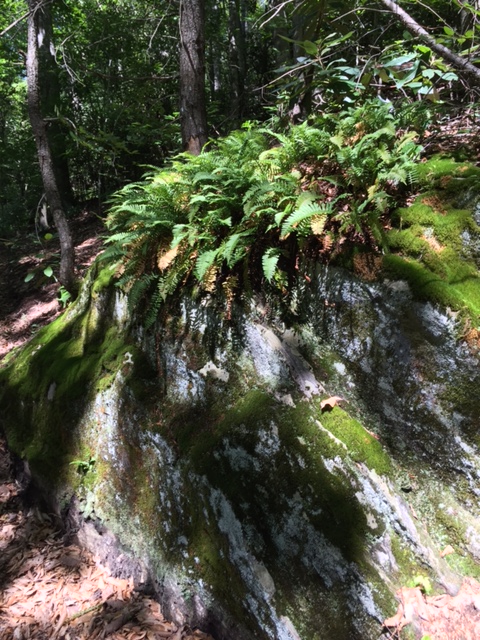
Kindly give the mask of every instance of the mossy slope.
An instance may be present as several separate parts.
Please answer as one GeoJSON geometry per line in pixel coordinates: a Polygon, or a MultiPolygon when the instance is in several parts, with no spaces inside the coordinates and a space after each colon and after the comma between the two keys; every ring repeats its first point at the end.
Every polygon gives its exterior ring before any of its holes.
{"type": "Polygon", "coordinates": [[[433,158],[418,166],[420,183],[425,191],[409,206],[397,210],[393,220],[395,226],[387,235],[391,253],[384,258],[384,264],[390,276],[407,280],[418,298],[434,302],[461,312],[474,326],[478,326],[480,314],[480,278],[479,274],[480,254],[480,219],[472,210],[480,196],[480,168],[445,158],[433,158]]]}
{"type": "Polygon", "coordinates": [[[472,419],[476,416],[474,356],[456,343],[447,318],[417,299],[451,305],[473,325],[479,310],[475,219],[451,181],[478,177],[452,163],[421,166],[421,178],[430,191],[397,215],[398,228],[390,233],[392,253],[384,258],[391,275],[409,280],[410,289],[360,281],[340,269],[320,269],[311,275],[312,286],[300,288],[294,315],[299,338],[297,360],[285,357],[287,341],[279,318],[274,318],[268,337],[260,311],[234,310],[235,324],[226,326],[217,310],[188,301],[156,328],[157,334],[138,337],[118,316],[119,301],[104,270],[91,284],[81,303],[41,332],[0,371],[2,421],[13,449],[28,460],[36,475],[63,497],[78,495],[84,515],[108,525],[130,549],[146,559],[160,592],[171,594],[164,607],[180,607],[192,624],[212,623],[220,638],[287,640],[291,624],[303,640],[341,640],[378,638],[382,619],[395,611],[394,590],[416,575],[427,574],[437,588],[455,585],[458,578],[450,569],[471,573],[480,551],[473,499],[479,459],[472,419]],[[307,372],[320,394],[306,394],[298,383],[298,372],[307,372]],[[452,542],[461,553],[454,559],[439,559],[440,546],[452,542]],[[228,379],[201,372],[211,360],[229,375],[228,379]],[[330,412],[322,409],[321,401],[331,394],[344,398],[330,412]],[[454,525],[453,513],[461,513],[466,526],[454,525]],[[440,190],[446,197],[440,202],[435,199],[440,190]]]}

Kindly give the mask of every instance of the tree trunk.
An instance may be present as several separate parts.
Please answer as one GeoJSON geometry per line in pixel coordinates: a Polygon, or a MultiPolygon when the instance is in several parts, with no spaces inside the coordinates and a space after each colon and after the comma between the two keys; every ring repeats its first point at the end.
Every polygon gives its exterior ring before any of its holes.
{"type": "Polygon", "coordinates": [[[28,45],[26,66],[28,87],[28,112],[36,144],[41,175],[48,204],[52,212],[55,225],[59,235],[61,254],[59,281],[72,295],[76,292],[76,283],[74,273],[74,248],[69,226],[64,211],[55,173],[54,164],[47,133],[47,126],[42,114],[39,66],[39,50],[44,44],[44,32],[41,26],[41,12],[49,10],[49,4],[39,0],[27,0],[30,11],[28,19],[28,45]]]}
{"type": "Polygon", "coordinates": [[[51,150],[57,184],[64,205],[70,206],[74,203],[74,199],[67,157],[65,126],[61,124],[56,110],[61,106],[61,91],[59,79],[59,68],[56,61],[53,34],[51,3],[46,3],[41,10],[37,11],[38,22],[37,27],[41,38],[38,51],[39,61],[39,76],[40,104],[42,116],[48,123],[48,138],[51,150]]]}
{"type": "Polygon", "coordinates": [[[476,85],[480,85],[480,69],[446,47],[436,42],[434,38],[393,0],[380,0],[391,12],[398,16],[409,32],[416,36],[424,42],[436,53],[476,85]]]}
{"type": "Polygon", "coordinates": [[[229,49],[230,71],[232,94],[232,99],[230,113],[230,120],[239,125],[244,118],[245,108],[245,88],[247,70],[246,51],[246,40],[244,14],[245,10],[244,3],[239,0],[229,0],[229,49]]]}
{"type": "Polygon", "coordinates": [[[180,40],[180,115],[183,149],[197,156],[207,140],[207,129],[205,83],[205,23],[204,0],[181,0],[179,28],[180,40]]]}

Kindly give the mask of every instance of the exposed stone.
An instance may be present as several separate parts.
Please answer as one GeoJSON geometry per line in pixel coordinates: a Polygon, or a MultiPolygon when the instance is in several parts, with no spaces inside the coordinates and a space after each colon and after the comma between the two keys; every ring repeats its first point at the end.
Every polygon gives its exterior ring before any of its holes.
{"type": "Polygon", "coordinates": [[[383,620],[395,611],[393,594],[414,574],[427,573],[435,584],[455,593],[461,582],[460,574],[474,570],[480,539],[478,500],[480,469],[476,428],[479,405],[473,393],[480,383],[478,359],[457,341],[457,319],[428,303],[418,303],[404,282],[362,282],[343,269],[323,268],[312,273],[311,286],[297,290],[295,331],[273,313],[271,321],[260,324],[261,309],[235,309],[235,323],[226,325],[212,304],[185,302],[174,313],[184,323],[180,331],[167,324],[157,327],[160,342],[144,331],[130,332],[122,301],[106,292],[96,295],[88,327],[83,313],[70,312],[58,332],[55,356],[69,362],[91,357],[91,379],[50,379],[40,386],[41,367],[52,347],[41,333],[24,360],[11,365],[1,406],[9,439],[28,457],[35,474],[56,491],[59,504],[70,505],[71,535],[133,577],[139,588],[156,592],[166,614],[179,625],[199,625],[220,640],[341,640],[378,638],[383,620]],[[347,401],[322,414],[321,400],[335,395],[347,401]],[[457,554],[439,557],[446,543],[462,549],[462,565],[457,554]],[[28,393],[17,383],[26,367],[32,380],[28,393]],[[68,463],[80,460],[81,473],[68,463]]]}

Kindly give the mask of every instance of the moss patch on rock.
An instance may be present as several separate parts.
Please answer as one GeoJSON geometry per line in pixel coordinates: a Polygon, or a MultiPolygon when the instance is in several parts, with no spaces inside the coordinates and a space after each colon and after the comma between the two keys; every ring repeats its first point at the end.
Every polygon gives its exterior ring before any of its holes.
{"type": "Polygon", "coordinates": [[[11,448],[29,462],[33,471],[45,477],[55,485],[61,482],[60,469],[70,477],[71,471],[61,466],[75,458],[80,459],[83,454],[76,434],[83,410],[95,393],[110,386],[120,370],[127,380],[134,370],[135,357],[144,358],[137,347],[113,326],[108,323],[111,307],[114,303],[114,293],[107,288],[112,275],[102,270],[87,304],[81,300],[52,323],[39,331],[26,346],[15,355],[0,372],[0,408],[6,417],[4,426],[11,448]]]}
{"type": "Polygon", "coordinates": [[[384,257],[384,266],[388,276],[408,281],[417,298],[431,301],[462,312],[465,318],[477,325],[480,312],[480,280],[476,255],[472,247],[480,243],[480,228],[476,222],[471,209],[459,208],[466,191],[476,190],[480,201],[480,169],[475,166],[443,158],[433,158],[419,165],[420,182],[431,190],[418,196],[414,203],[407,207],[398,209],[393,218],[395,227],[386,235],[391,253],[384,257]]]}

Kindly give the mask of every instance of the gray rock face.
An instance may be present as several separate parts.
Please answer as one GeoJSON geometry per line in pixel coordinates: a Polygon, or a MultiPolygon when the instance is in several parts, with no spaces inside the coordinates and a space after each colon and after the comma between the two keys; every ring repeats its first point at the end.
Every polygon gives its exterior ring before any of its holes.
{"type": "MultiPolygon", "coordinates": [[[[396,610],[394,591],[417,575],[428,575],[437,588],[455,592],[464,573],[471,573],[480,554],[478,420],[480,406],[476,393],[480,383],[478,360],[457,338],[456,318],[430,305],[415,302],[405,282],[368,284],[339,269],[319,269],[310,282],[295,292],[291,315],[297,319],[288,326],[272,311],[269,322],[261,306],[235,311],[234,323],[224,323],[213,305],[185,303],[156,330],[156,337],[128,329],[120,301],[116,301],[113,315],[127,338],[136,334],[134,348],[125,352],[107,386],[93,385],[71,425],[97,462],[80,485],[67,480],[57,489],[61,501],[76,493],[79,512],[87,523],[102,523],[138,560],[138,582],[151,584],[171,618],[207,629],[219,640],[261,638],[267,640],[371,640],[380,636],[382,620],[396,610]],[[331,411],[322,410],[321,400],[333,395],[340,399],[331,411]],[[141,358],[158,372],[142,379],[141,358]],[[439,552],[450,543],[457,553],[442,560],[439,552]]],[[[44,420],[55,420],[56,395],[45,403],[44,420]]],[[[90,527],[83,535],[86,543],[99,544],[90,527]]]]}

